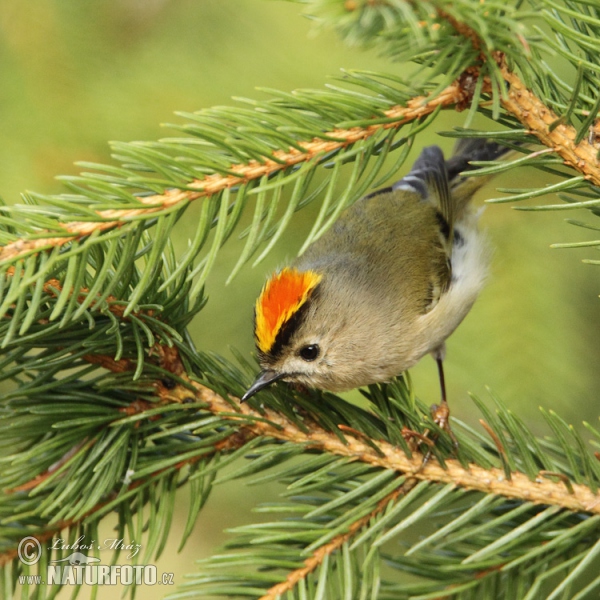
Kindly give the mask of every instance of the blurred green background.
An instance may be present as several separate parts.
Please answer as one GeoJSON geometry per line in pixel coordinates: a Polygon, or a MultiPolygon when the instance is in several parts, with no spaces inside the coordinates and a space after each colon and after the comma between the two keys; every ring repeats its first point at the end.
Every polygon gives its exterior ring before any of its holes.
{"type": "MultiPolygon", "coordinates": [[[[344,46],[332,31],[313,34],[311,22],[300,15],[301,5],[270,0],[31,0],[2,0],[0,7],[0,111],[0,194],[8,203],[18,203],[20,191],[61,192],[54,175],[77,173],[76,160],[109,162],[108,140],[146,140],[173,135],[158,124],[178,121],[173,112],[232,103],[231,96],[262,97],[256,86],[289,90],[304,87],[321,87],[342,68],[361,68],[407,75],[407,65],[391,64],[369,52],[344,46]]],[[[450,400],[454,416],[476,425],[478,417],[467,393],[488,397],[487,385],[540,433],[546,431],[537,407],[553,408],[571,422],[595,421],[598,416],[600,328],[599,310],[600,270],[580,262],[591,250],[550,250],[549,243],[593,238],[593,233],[564,224],[564,213],[522,213],[507,205],[488,206],[482,219],[495,251],[489,284],[465,322],[449,341],[446,365],[450,400]]],[[[239,253],[240,244],[233,240],[224,247],[207,289],[211,300],[193,324],[193,335],[199,347],[231,356],[231,345],[249,356],[253,350],[252,305],[266,274],[296,253],[308,231],[317,206],[299,213],[273,253],[257,269],[248,267],[226,288],[223,284],[239,253]]],[[[179,500],[181,520],[175,523],[171,542],[158,563],[159,572],[175,572],[176,583],[183,582],[183,574],[194,570],[193,559],[210,554],[224,539],[223,529],[248,521],[250,508],[275,494],[275,488],[257,489],[236,483],[218,486],[182,555],[175,553],[185,521],[186,491],[179,500]]],[[[448,152],[453,142],[434,133],[463,123],[460,113],[445,113],[420,138],[400,177],[423,145],[438,143],[448,152]]],[[[431,404],[439,398],[435,363],[427,358],[411,373],[419,396],[431,404]]],[[[496,179],[493,186],[528,187],[552,181],[540,172],[527,169],[496,179]]],[[[192,207],[177,233],[182,245],[192,235],[197,207],[192,207]]],[[[158,587],[141,590],[142,598],[162,598],[167,590],[158,587]]],[[[99,598],[113,597],[115,589],[101,591],[99,598]]],[[[480,196],[499,196],[491,187],[480,196]]]]}

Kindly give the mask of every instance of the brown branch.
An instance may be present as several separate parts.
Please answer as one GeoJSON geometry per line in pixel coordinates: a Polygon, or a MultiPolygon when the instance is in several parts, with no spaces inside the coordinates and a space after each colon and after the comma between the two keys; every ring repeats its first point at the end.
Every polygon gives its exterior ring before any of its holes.
{"type": "MultiPolygon", "coordinates": [[[[497,573],[504,568],[505,564],[501,563],[499,564],[468,575],[469,580],[472,581],[473,579],[478,580],[484,579],[490,575],[497,573]]],[[[444,591],[450,591],[464,585],[464,581],[463,583],[454,583],[444,587],[444,591]]],[[[448,600],[451,594],[444,594],[446,595],[437,597],[431,600],[448,600]]]]}
{"type": "Polygon", "coordinates": [[[170,401],[185,402],[192,394],[191,387],[194,391],[195,400],[206,404],[208,410],[215,414],[225,414],[227,419],[237,419],[233,413],[238,411],[246,436],[262,436],[304,445],[309,448],[347,457],[383,468],[397,471],[415,479],[445,484],[453,483],[458,487],[530,502],[537,504],[557,505],[569,510],[600,514],[600,491],[594,494],[588,486],[573,483],[571,488],[567,489],[562,482],[556,482],[546,479],[542,474],[532,481],[525,473],[511,472],[511,479],[507,478],[503,469],[495,468],[487,469],[471,463],[466,469],[457,459],[445,459],[445,467],[432,459],[423,465],[424,455],[414,450],[411,458],[401,449],[385,441],[376,440],[378,451],[362,439],[363,435],[354,435],[346,428],[346,444],[334,434],[311,422],[309,431],[303,431],[283,415],[265,407],[260,413],[251,409],[248,404],[233,404],[205,386],[189,378],[183,371],[183,365],[176,348],[168,348],[168,367],[186,382],[186,386],[179,384],[169,391],[170,401]],[[247,417],[253,419],[249,423],[247,417]]]}
{"type": "MultiPolygon", "coordinates": [[[[157,343],[149,352],[149,358],[156,357],[155,362],[164,369],[175,375],[184,374],[184,368],[175,349],[157,343]],[[177,360],[172,359],[174,351],[177,360]]],[[[91,364],[96,364],[115,373],[122,373],[135,370],[137,362],[133,359],[125,358],[115,360],[111,355],[91,354],[82,355],[82,359],[91,364]]],[[[171,391],[176,385],[161,379],[153,384],[159,397],[162,402],[179,402],[183,399],[179,395],[174,396],[171,391]]],[[[127,320],[129,318],[124,316],[125,308],[120,300],[113,296],[107,296],[105,300],[108,310],[119,319],[127,320]]],[[[50,279],[43,284],[43,291],[54,298],[59,296],[63,289],[61,282],[56,279],[50,279]]],[[[146,315],[151,317],[158,318],[155,310],[150,309],[145,311],[133,311],[132,315],[141,319],[146,315]]],[[[89,289],[81,288],[78,294],[78,302],[83,303],[88,297],[89,289]]],[[[12,276],[15,270],[12,266],[7,269],[7,274],[12,276]]],[[[95,300],[91,302],[90,307],[94,307],[98,302],[95,300]]],[[[40,323],[48,323],[48,319],[40,319],[40,323]]]]}
{"type": "MultiPolygon", "coordinates": [[[[408,101],[406,106],[396,106],[383,112],[385,116],[397,120],[386,123],[324,132],[323,138],[335,138],[340,141],[316,138],[308,142],[298,142],[303,150],[294,149],[273,151],[272,158],[265,158],[262,162],[251,160],[243,164],[233,164],[230,169],[235,175],[214,174],[189,182],[188,187],[198,188],[198,191],[171,189],[161,194],[138,198],[139,202],[148,206],[142,208],[95,211],[101,222],[84,221],[80,222],[58,223],[68,235],[35,239],[21,239],[0,247],[0,263],[27,254],[63,245],[75,239],[81,239],[96,231],[103,231],[122,226],[129,219],[165,210],[178,204],[210,196],[227,188],[234,187],[329,153],[370,137],[379,131],[398,127],[430,114],[439,107],[456,106],[459,111],[465,108],[472,96],[474,83],[479,75],[478,68],[472,66],[456,81],[435,97],[418,96],[408,101]]],[[[500,100],[504,108],[515,117],[546,146],[553,149],[567,164],[583,174],[585,178],[600,186],[600,167],[597,157],[597,148],[585,139],[575,145],[577,131],[573,126],[562,124],[550,128],[560,118],[528,89],[518,75],[508,69],[504,55],[496,52],[495,57],[508,88],[508,94],[500,100]]],[[[440,9],[437,13],[452,25],[478,49],[480,42],[476,34],[468,25],[458,22],[440,9]]],[[[484,91],[490,91],[489,81],[485,81],[484,91]]]]}
{"type": "MultiPolygon", "coordinates": [[[[168,396],[161,400],[173,402],[184,402],[193,396],[196,401],[204,403],[209,411],[226,419],[241,422],[240,430],[214,445],[214,452],[240,448],[248,441],[256,436],[269,437],[337,455],[401,473],[407,476],[406,483],[392,494],[404,493],[419,480],[442,484],[452,483],[457,487],[544,505],[556,505],[572,511],[600,514],[600,492],[594,494],[588,486],[573,483],[569,486],[546,479],[547,472],[540,472],[533,482],[522,472],[513,472],[508,480],[503,470],[495,467],[487,469],[471,463],[466,469],[456,459],[445,459],[445,467],[433,459],[424,463],[424,455],[414,450],[410,458],[399,448],[385,441],[377,440],[377,450],[363,439],[362,433],[354,435],[349,428],[343,428],[347,434],[344,443],[334,434],[311,422],[309,431],[304,431],[284,416],[267,408],[258,413],[245,404],[231,403],[213,391],[188,377],[176,348],[158,346],[153,350],[159,355],[161,365],[186,383],[169,387],[168,396]]],[[[293,572],[278,586],[292,586],[320,565],[325,556],[335,551],[375,515],[372,513],[351,526],[349,530],[319,549],[305,561],[305,566],[293,572]]],[[[63,521],[36,537],[42,543],[61,530],[74,525],[105,506],[106,501],[98,504],[79,520],[63,521]]],[[[139,414],[153,406],[143,402],[134,402],[125,412],[129,414],[139,414]]],[[[16,557],[16,549],[0,554],[0,566],[16,557]]],[[[199,456],[181,462],[167,469],[180,469],[197,461],[199,456]]],[[[122,364],[108,360],[101,364],[107,368],[120,369],[122,364]]],[[[391,495],[382,500],[374,512],[382,509],[382,504],[391,501],[391,495]]],[[[141,485],[144,480],[133,484],[128,489],[141,485]]],[[[273,598],[278,594],[272,595],[264,598],[273,598]]]]}
{"type": "MultiPolygon", "coordinates": [[[[283,415],[267,408],[258,413],[245,404],[233,404],[208,388],[188,377],[176,348],[159,347],[156,351],[163,353],[162,366],[184,380],[186,385],[177,384],[165,392],[161,400],[173,402],[185,402],[192,396],[198,401],[206,404],[208,410],[215,414],[226,414],[227,419],[237,419],[231,414],[237,411],[246,436],[262,436],[304,445],[309,448],[347,457],[383,468],[397,471],[415,479],[444,484],[453,483],[458,487],[530,502],[537,504],[556,505],[574,511],[600,514],[600,491],[594,494],[588,486],[572,483],[568,489],[563,483],[546,479],[541,471],[533,482],[526,474],[516,471],[507,478],[503,469],[495,468],[487,469],[471,463],[466,469],[457,459],[445,459],[445,466],[432,459],[423,464],[424,455],[415,450],[410,458],[399,448],[385,441],[376,440],[377,451],[367,442],[363,440],[363,433],[356,434],[347,428],[341,427],[346,433],[346,443],[342,442],[336,435],[311,422],[309,432],[303,431],[283,415]],[[248,422],[247,417],[251,417],[252,421],[248,422]]],[[[139,404],[135,412],[144,412],[144,406],[139,404]]]]}
{"type": "MultiPolygon", "coordinates": [[[[423,454],[414,451],[410,458],[399,448],[387,442],[376,440],[379,452],[362,440],[347,435],[345,444],[335,435],[314,424],[307,433],[279,413],[266,409],[259,414],[242,403],[237,409],[246,428],[256,435],[265,436],[298,444],[325,452],[347,457],[376,466],[397,471],[415,479],[444,484],[453,483],[458,487],[544,505],[557,505],[569,510],[600,514],[600,492],[594,494],[588,486],[572,483],[573,493],[569,492],[562,483],[555,482],[539,477],[532,481],[526,474],[517,471],[511,474],[511,480],[507,479],[503,470],[495,467],[487,469],[471,463],[466,469],[457,459],[445,459],[445,468],[433,459],[423,465],[423,454]],[[247,423],[245,416],[264,419],[247,423]]],[[[210,411],[216,414],[233,412],[231,404],[214,392],[195,382],[191,382],[196,388],[196,398],[207,404],[210,411]]]]}
{"type": "MultiPolygon", "coordinates": [[[[104,299],[110,312],[118,318],[123,319],[125,314],[126,306],[123,306],[123,302],[114,296],[110,295],[104,299]]],[[[63,285],[57,278],[52,278],[43,283],[43,291],[50,296],[57,298],[61,293],[63,289],[63,285]]],[[[83,287],[78,290],[77,301],[81,304],[87,299],[89,292],[88,288],[83,287]]],[[[133,311],[132,314],[137,317],[147,315],[151,317],[155,317],[155,311],[151,309],[147,311],[133,311]]],[[[11,266],[6,271],[8,276],[13,276],[15,271],[15,267],[11,266]]],[[[97,299],[91,302],[90,307],[94,307],[97,303],[97,299]]],[[[70,295],[74,292],[71,290],[70,295]]],[[[46,323],[49,321],[42,321],[46,323]]]]}
{"type": "MultiPolygon", "coordinates": [[[[569,482],[565,484],[565,475],[557,482],[547,479],[549,473],[542,470],[533,482],[522,472],[512,472],[510,479],[506,477],[504,470],[499,468],[486,469],[472,463],[466,469],[456,459],[445,459],[445,468],[433,459],[423,464],[424,455],[414,450],[410,458],[400,449],[384,441],[377,441],[378,451],[362,439],[365,435],[345,426],[339,426],[347,435],[345,444],[335,435],[312,423],[308,432],[303,431],[285,417],[269,409],[257,413],[246,404],[233,405],[211,390],[192,380],[183,372],[183,365],[176,349],[170,347],[163,359],[163,365],[195,388],[196,400],[206,403],[207,409],[216,414],[226,414],[228,419],[235,419],[231,412],[238,411],[243,424],[239,433],[244,443],[252,437],[263,436],[304,445],[309,448],[344,456],[383,468],[395,470],[408,476],[405,483],[381,501],[371,513],[352,524],[346,533],[341,534],[317,550],[305,560],[303,567],[291,571],[284,581],[270,588],[260,600],[273,600],[290,590],[301,580],[318,568],[325,558],[337,550],[389,504],[401,494],[407,493],[420,480],[443,484],[452,483],[458,487],[544,505],[557,505],[569,510],[600,514],[600,492],[594,494],[587,486],[569,482]],[[257,418],[249,423],[245,417],[257,418]]],[[[170,391],[171,397],[182,401],[190,397],[190,389],[186,386],[178,385],[170,391]]],[[[481,572],[477,577],[482,577],[490,573],[496,567],[481,572]]],[[[144,407],[137,407],[143,413],[144,407]]]]}
{"type": "MultiPolygon", "coordinates": [[[[308,142],[298,142],[303,151],[291,147],[288,151],[278,150],[273,152],[273,159],[265,158],[262,162],[251,160],[244,164],[233,164],[230,169],[236,175],[210,175],[201,180],[193,180],[187,187],[197,187],[198,191],[171,189],[161,194],[139,198],[139,202],[148,206],[143,208],[96,211],[101,222],[82,222],[58,223],[68,235],[35,239],[21,239],[0,247],[0,263],[24,255],[63,245],[75,239],[81,239],[96,231],[102,231],[122,226],[129,218],[152,214],[172,207],[178,204],[210,196],[227,188],[243,184],[303,162],[308,162],[321,155],[334,151],[370,137],[381,130],[397,128],[409,122],[428,115],[439,107],[456,106],[459,111],[465,108],[472,95],[472,89],[478,75],[477,67],[469,67],[459,79],[433,98],[420,96],[409,100],[406,106],[396,106],[384,112],[387,117],[397,121],[368,126],[332,130],[323,134],[323,138],[336,138],[340,141],[316,138],[308,142]]],[[[596,185],[600,185],[600,166],[597,156],[597,148],[585,139],[575,145],[577,131],[573,126],[562,124],[552,127],[560,117],[528,89],[518,75],[507,68],[504,54],[496,53],[496,59],[500,67],[503,78],[508,85],[508,95],[501,99],[502,106],[520,121],[541,143],[554,150],[567,164],[583,174],[585,178],[596,185]]],[[[478,47],[476,33],[466,25],[456,22],[442,11],[438,11],[441,17],[448,18],[458,31],[478,47]]],[[[484,91],[489,91],[489,81],[485,82],[484,91]]]]}
{"type": "Polygon", "coordinates": [[[115,373],[121,373],[134,370],[135,368],[135,361],[130,359],[122,359],[116,360],[112,357],[107,355],[91,354],[82,355],[82,359],[89,363],[98,365],[115,373]]]}
{"type": "Polygon", "coordinates": [[[6,494],[10,494],[23,491],[28,491],[36,487],[45,481],[58,469],[64,465],[85,445],[87,450],[96,443],[97,439],[96,437],[89,441],[87,437],[67,451],[60,459],[53,464],[44,472],[36,476],[32,479],[16,487],[3,490],[6,494]]]}
{"type": "Polygon", "coordinates": [[[408,493],[417,483],[417,479],[408,479],[395,490],[379,501],[375,509],[365,516],[352,523],[347,532],[334,537],[331,541],[320,547],[304,561],[304,566],[288,573],[284,582],[272,586],[265,595],[261,596],[260,600],[276,600],[285,593],[292,590],[299,582],[317,569],[322,563],[326,556],[330,555],[340,548],[375,517],[386,510],[390,503],[394,501],[401,495],[408,493]]]}
{"type": "MultiPolygon", "coordinates": [[[[556,124],[560,117],[529,89],[516,73],[508,69],[506,57],[502,52],[494,52],[493,56],[507,85],[507,96],[501,98],[501,103],[505,110],[514,116],[543,144],[552,149],[563,159],[565,163],[575,169],[596,186],[600,186],[600,163],[598,159],[598,148],[585,138],[576,145],[577,131],[573,126],[562,123],[556,124]]],[[[449,23],[459,34],[468,39],[476,50],[480,50],[483,44],[477,34],[468,24],[458,21],[442,9],[437,9],[438,16],[449,23]]],[[[591,127],[592,140],[597,134],[597,123],[591,127]]],[[[527,48],[526,39],[521,39],[521,43],[527,48]]],[[[480,54],[481,63],[485,62],[485,56],[480,54]]],[[[489,81],[485,90],[490,91],[489,81]]]]}
{"type": "Polygon", "coordinates": [[[595,185],[600,186],[600,164],[597,158],[598,149],[585,138],[579,144],[575,144],[577,133],[576,129],[572,126],[560,123],[551,130],[551,126],[560,118],[536,96],[528,90],[522,80],[513,72],[508,69],[503,56],[499,56],[499,62],[502,75],[508,86],[508,96],[501,100],[503,107],[520,121],[534,135],[539,139],[541,143],[553,149],[563,159],[565,163],[581,173],[584,177],[595,185]]]}
{"type": "Polygon", "coordinates": [[[171,189],[162,194],[138,198],[139,202],[145,204],[145,208],[104,210],[96,212],[101,222],[82,222],[58,223],[68,235],[35,239],[31,240],[24,239],[9,243],[0,249],[0,262],[14,259],[19,256],[53,247],[61,246],[75,239],[79,239],[89,235],[95,231],[103,231],[121,226],[130,218],[153,214],[181,203],[213,195],[227,188],[240,185],[298,164],[311,161],[317,157],[348,146],[359,141],[367,139],[382,130],[397,128],[409,122],[431,114],[439,107],[448,107],[464,102],[466,94],[459,82],[455,82],[434,97],[419,96],[408,101],[406,106],[396,106],[384,111],[386,117],[395,120],[387,123],[344,129],[339,128],[323,133],[323,138],[335,138],[335,140],[315,138],[308,142],[298,142],[303,151],[291,147],[288,151],[278,150],[273,152],[273,158],[266,158],[261,162],[253,159],[244,164],[233,164],[229,170],[236,174],[223,175],[219,174],[210,175],[201,180],[193,180],[187,187],[198,188],[198,191],[171,189]]]}
{"type": "MultiPolygon", "coordinates": [[[[157,470],[146,478],[137,481],[131,484],[127,487],[126,491],[130,491],[143,485],[147,482],[161,473],[168,471],[180,470],[187,466],[189,466],[210,455],[240,448],[248,441],[249,437],[245,432],[246,430],[242,428],[216,443],[215,442],[212,453],[189,458],[181,461],[172,466],[157,470]]],[[[53,536],[63,530],[79,524],[114,500],[116,496],[108,500],[100,502],[78,519],[71,519],[59,521],[52,527],[36,535],[28,534],[37,539],[41,544],[53,538],[53,536]]],[[[17,548],[0,553],[0,567],[14,560],[18,555],[17,548]]],[[[29,486],[23,489],[30,489],[29,486]]]]}

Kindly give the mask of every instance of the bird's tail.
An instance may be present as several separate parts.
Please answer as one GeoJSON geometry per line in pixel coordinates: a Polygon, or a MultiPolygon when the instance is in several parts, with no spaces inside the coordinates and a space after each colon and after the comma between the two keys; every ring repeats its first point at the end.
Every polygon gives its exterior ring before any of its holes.
{"type": "Polygon", "coordinates": [[[514,151],[514,150],[484,138],[462,138],[455,146],[453,156],[446,161],[446,166],[450,188],[450,192],[456,207],[457,214],[461,213],[478,189],[484,186],[495,175],[490,175],[467,177],[461,174],[479,168],[471,164],[472,161],[490,161],[499,159],[514,151]]]}

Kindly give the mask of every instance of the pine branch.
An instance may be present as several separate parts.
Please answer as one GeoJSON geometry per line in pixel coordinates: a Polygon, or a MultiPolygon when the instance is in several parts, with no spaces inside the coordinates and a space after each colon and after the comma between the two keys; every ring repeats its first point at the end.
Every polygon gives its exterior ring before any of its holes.
{"type": "MultiPolygon", "coordinates": [[[[138,480],[131,483],[113,497],[99,503],[77,519],[62,520],[53,524],[42,532],[31,536],[38,540],[41,544],[48,541],[65,529],[71,529],[108,512],[107,507],[115,506],[115,499],[119,496],[129,496],[131,492],[144,487],[159,476],[167,472],[171,473],[179,471],[196,463],[200,460],[209,458],[218,454],[238,449],[244,446],[247,442],[243,428],[216,442],[210,454],[204,454],[182,460],[170,467],[157,470],[147,477],[138,480]]],[[[52,473],[54,469],[36,477],[37,478],[13,489],[3,490],[8,495],[30,490],[43,483],[52,473]]],[[[0,567],[6,565],[17,558],[17,549],[16,548],[0,553],[0,567]]],[[[139,405],[128,414],[140,414],[143,408],[139,405]]],[[[89,446],[93,445],[96,440],[90,440],[89,446]]]]}
{"type": "MultiPolygon", "coordinates": [[[[101,299],[106,306],[107,310],[111,312],[116,318],[121,319],[127,318],[125,308],[120,300],[114,296],[109,295],[101,299]]],[[[63,292],[64,288],[63,284],[56,278],[52,278],[42,283],[42,292],[55,299],[60,297],[63,292]]],[[[76,300],[79,305],[86,303],[91,309],[97,308],[100,303],[100,296],[90,296],[90,288],[82,287],[77,290],[77,296],[76,300]]],[[[132,317],[154,316],[156,311],[149,310],[147,311],[133,311],[132,317]]],[[[12,277],[15,273],[15,268],[11,266],[7,269],[6,274],[12,277]]],[[[74,290],[67,290],[68,298],[74,294],[74,290]]]]}
{"type": "Polygon", "coordinates": [[[226,189],[266,177],[299,164],[314,161],[353,144],[360,140],[365,140],[382,130],[396,129],[407,123],[423,118],[441,107],[448,107],[464,103],[469,93],[456,81],[440,93],[428,97],[418,96],[409,100],[405,106],[397,106],[384,111],[383,122],[364,127],[338,128],[326,132],[309,142],[298,142],[299,147],[273,151],[272,157],[266,157],[261,160],[251,160],[244,164],[234,164],[228,167],[229,175],[216,174],[207,176],[201,180],[195,179],[187,183],[188,190],[170,189],[163,193],[136,199],[144,208],[113,209],[95,212],[96,221],[58,223],[64,231],[60,237],[42,237],[38,231],[35,239],[17,241],[4,245],[0,251],[0,262],[11,261],[38,251],[59,247],[73,240],[118,227],[132,219],[142,217],[147,218],[158,212],[176,208],[194,200],[209,197],[226,189]]]}
{"type": "MultiPolygon", "coordinates": [[[[187,385],[162,385],[161,400],[171,402],[188,402],[192,396],[195,402],[201,403],[211,412],[228,420],[238,421],[244,439],[254,436],[272,438],[328,453],[346,457],[386,469],[393,470],[418,480],[450,484],[463,488],[539,504],[556,505],[570,510],[600,514],[600,493],[592,491],[590,487],[565,481],[558,473],[559,481],[551,481],[543,471],[533,480],[524,473],[496,468],[483,468],[475,464],[464,466],[456,459],[445,459],[443,465],[432,459],[424,464],[425,455],[415,450],[411,456],[401,449],[382,440],[366,441],[360,432],[350,432],[342,426],[342,430],[346,432],[344,439],[312,422],[309,430],[299,428],[296,424],[281,414],[266,408],[258,412],[236,399],[225,399],[205,386],[191,379],[186,373],[177,349],[157,345],[155,352],[162,357],[162,366],[187,385]]],[[[148,404],[135,402],[126,413],[143,417],[148,404]]],[[[485,426],[497,447],[500,443],[487,422],[485,426]]],[[[105,363],[103,364],[119,372],[124,366],[119,363],[105,363]]]]}
{"type": "MultiPolygon", "coordinates": [[[[585,139],[579,139],[581,134],[572,126],[566,125],[558,115],[529,89],[516,73],[508,68],[506,55],[501,52],[494,52],[493,57],[507,86],[507,94],[501,97],[502,106],[520,122],[546,146],[562,157],[565,163],[584,175],[585,179],[590,181],[596,185],[600,185],[600,162],[598,158],[598,149],[585,139]]],[[[468,39],[476,50],[480,51],[486,44],[466,22],[461,22],[441,8],[437,8],[437,12],[441,19],[447,20],[456,30],[461,35],[468,39]]],[[[487,81],[487,88],[491,89],[491,80],[487,81]]],[[[480,59],[486,60],[483,54],[480,59]]],[[[593,126],[594,120],[589,125],[593,126]]]]}
{"type": "Polygon", "coordinates": [[[600,186],[600,163],[598,159],[598,149],[586,139],[576,142],[580,133],[572,126],[562,123],[560,117],[529,90],[516,74],[510,71],[506,65],[505,57],[499,57],[499,62],[504,79],[508,86],[508,96],[501,101],[505,109],[513,115],[537,137],[541,143],[552,149],[563,158],[564,162],[583,175],[585,179],[591,182],[595,185],[600,186]]]}
{"type": "MultiPolygon", "coordinates": [[[[168,349],[168,356],[164,363],[173,375],[184,379],[185,385],[177,384],[169,390],[169,401],[188,401],[192,397],[202,409],[220,417],[222,422],[233,423],[236,434],[223,439],[215,450],[244,449],[251,439],[274,439],[290,443],[305,452],[310,450],[324,453],[324,456],[336,455],[355,463],[363,463],[380,468],[405,474],[410,487],[402,487],[403,494],[419,480],[423,483],[445,483],[450,485],[449,489],[470,489],[524,501],[526,506],[540,504],[595,514],[600,513],[600,496],[586,485],[576,484],[557,473],[555,481],[543,479],[549,474],[540,472],[533,478],[515,470],[484,467],[473,464],[462,466],[459,461],[445,457],[442,465],[433,459],[423,466],[423,454],[413,449],[410,456],[396,445],[349,427],[339,426],[337,432],[320,427],[305,414],[300,425],[297,418],[292,419],[270,409],[253,410],[247,405],[239,405],[235,399],[226,399],[182,373],[183,363],[176,350],[168,349]]],[[[317,568],[320,561],[348,542],[347,533],[354,535],[367,524],[368,520],[359,517],[342,535],[318,546],[312,560],[299,569],[287,585],[317,568]]],[[[148,408],[148,403],[136,402],[122,411],[139,423],[148,420],[161,429],[160,409],[148,408]]],[[[67,525],[72,526],[86,518],[94,518],[106,508],[106,502],[101,502],[77,521],[62,521],[52,533],[67,525]]],[[[172,461],[168,473],[195,462],[197,458],[172,461]]],[[[502,444],[499,440],[502,435],[494,425],[492,438],[496,447],[502,444]]],[[[398,496],[392,493],[386,498],[388,506],[398,496]]],[[[371,518],[384,508],[381,503],[371,513],[371,518]]],[[[119,502],[122,492],[111,501],[112,506],[119,502]]],[[[116,372],[123,367],[115,363],[112,367],[116,372]]],[[[14,555],[9,552],[4,555],[7,561],[14,555]]],[[[509,460],[505,451],[503,460],[509,460]]],[[[397,485],[392,492],[399,492],[397,485]]],[[[130,490],[126,488],[125,498],[130,490]]]]}
{"type": "MultiPolygon", "coordinates": [[[[226,399],[187,376],[182,360],[176,348],[167,348],[158,344],[153,351],[161,357],[161,365],[187,385],[162,385],[159,394],[162,402],[189,402],[192,389],[195,402],[205,403],[207,410],[232,420],[242,416],[242,423],[250,417],[251,421],[239,429],[245,439],[252,436],[267,437],[295,443],[325,452],[348,457],[380,467],[397,471],[418,480],[455,484],[465,489],[471,489],[540,504],[556,505],[571,510],[600,514],[600,493],[584,485],[573,484],[563,475],[541,470],[533,482],[526,474],[513,471],[507,474],[505,469],[486,469],[470,463],[466,468],[456,460],[447,458],[442,465],[433,460],[424,463],[425,455],[415,451],[411,452],[412,456],[388,443],[376,439],[376,447],[364,440],[364,435],[341,424],[337,427],[346,433],[345,440],[312,423],[309,431],[302,430],[293,422],[272,410],[266,409],[256,412],[246,404],[240,404],[238,399],[226,399]],[[558,481],[549,480],[549,476],[557,477],[558,481]]],[[[482,420],[484,426],[502,456],[506,456],[506,451],[491,426],[482,420]]],[[[137,414],[142,416],[147,408],[146,404],[136,403],[128,414],[137,414]]],[[[111,367],[116,371],[122,369],[122,365],[116,363],[111,367]]]]}
{"type": "MultiPolygon", "coordinates": [[[[473,464],[464,467],[456,459],[446,459],[443,466],[433,459],[423,466],[424,454],[413,451],[411,458],[402,450],[384,441],[375,440],[376,450],[362,439],[347,434],[342,442],[338,436],[312,424],[309,432],[302,431],[292,422],[276,412],[266,409],[258,413],[243,404],[236,409],[243,423],[247,417],[257,421],[246,426],[249,431],[257,435],[295,443],[312,449],[349,458],[383,468],[393,470],[422,481],[451,484],[464,488],[540,504],[556,505],[570,510],[600,514],[600,493],[594,492],[586,485],[571,484],[572,490],[562,482],[554,482],[540,477],[533,480],[523,473],[513,471],[508,478],[502,468],[483,468],[473,464]]],[[[205,402],[211,412],[236,419],[231,403],[200,384],[191,381],[196,390],[196,401],[205,402]]],[[[190,394],[187,389],[181,393],[190,394]]]]}
{"type": "Polygon", "coordinates": [[[358,519],[351,524],[346,533],[338,535],[334,539],[315,550],[304,562],[304,567],[289,572],[285,581],[273,586],[259,600],[276,600],[296,586],[311,573],[321,566],[326,557],[339,550],[346,544],[365,526],[373,519],[386,510],[390,504],[409,491],[417,484],[417,479],[407,479],[403,484],[379,501],[378,506],[365,516],[358,519]]]}
{"type": "MultiPolygon", "coordinates": [[[[252,159],[245,163],[232,164],[227,167],[227,174],[214,173],[201,178],[186,181],[185,189],[167,189],[163,193],[136,197],[135,202],[140,207],[94,211],[88,215],[88,220],[62,223],[56,222],[61,236],[46,236],[37,230],[33,239],[24,238],[4,245],[0,251],[0,262],[12,263],[20,257],[27,256],[85,238],[96,232],[108,231],[138,219],[146,219],[184,206],[193,200],[209,197],[236,186],[241,186],[303,163],[318,161],[334,152],[366,139],[383,130],[395,129],[432,113],[439,108],[455,106],[462,111],[471,101],[486,102],[481,97],[485,93],[494,95],[493,79],[482,74],[482,65],[469,66],[458,79],[439,93],[414,97],[408,100],[405,106],[397,106],[383,111],[383,118],[374,115],[363,121],[375,123],[364,127],[338,128],[325,132],[307,142],[301,140],[287,150],[276,150],[258,160],[252,159]],[[483,80],[477,98],[473,98],[480,76],[483,80]]],[[[583,174],[584,178],[600,186],[600,168],[598,164],[596,147],[581,136],[573,126],[565,124],[559,116],[533,93],[516,73],[508,68],[505,54],[499,52],[491,53],[487,63],[485,54],[480,54],[480,63],[489,69],[497,65],[502,78],[507,87],[506,93],[499,94],[502,106],[544,144],[562,157],[565,163],[583,174]]],[[[484,43],[475,31],[439,7],[438,16],[452,25],[460,35],[470,40],[476,50],[480,51],[484,43]]]]}

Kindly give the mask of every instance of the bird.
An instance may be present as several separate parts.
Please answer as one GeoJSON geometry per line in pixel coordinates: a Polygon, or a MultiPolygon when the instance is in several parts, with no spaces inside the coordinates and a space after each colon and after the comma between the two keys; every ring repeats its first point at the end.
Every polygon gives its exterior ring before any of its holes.
{"type": "Polygon", "coordinates": [[[471,204],[473,196],[492,176],[467,177],[462,174],[474,169],[470,162],[495,160],[508,152],[508,148],[485,138],[464,138],[457,143],[453,154],[447,161],[437,145],[424,148],[407,175],[392,185],[370,193],[345,210],[331,228],[309,246],[303,254],[268,278],[255,304],[254,331],[261,372],[242,397],[243,402],[280,379],[303,387],[339,392],[371,384],[388,382],[413,366],[429,353],[437,362],[442,404],[432,407],[437,424],[448,429],[449,413],[443,367],[446,340],[467,315],[485,283],[490,255],[485,237],[478,229],[479,212],[471,204]]]}

